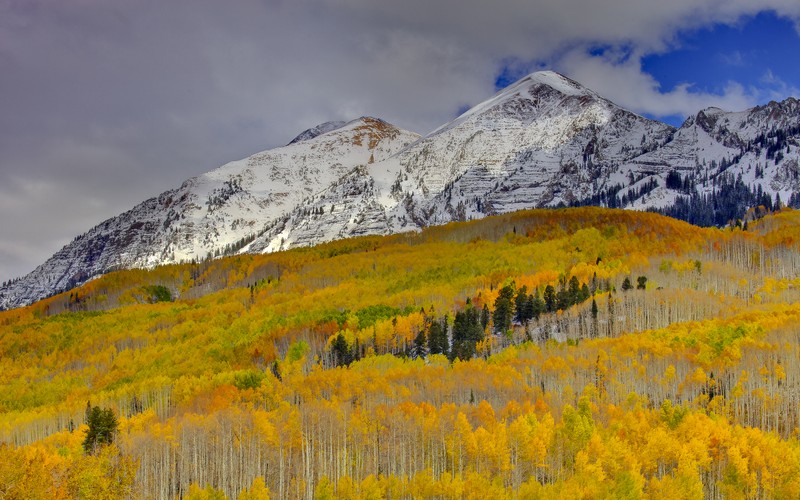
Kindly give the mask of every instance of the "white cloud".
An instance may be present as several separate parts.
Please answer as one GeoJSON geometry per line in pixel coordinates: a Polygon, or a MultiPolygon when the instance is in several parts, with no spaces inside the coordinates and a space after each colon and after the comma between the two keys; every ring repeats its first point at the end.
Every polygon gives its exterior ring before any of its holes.
{"type": "Polygon", "coordinates": [[[751,55],[745,54],[738,50],[727,53],[721,53],[719,56],[721,61],[725,64],[729,66],[736,67],[744,67],[748,64],[748,60],[750,59],[751,55]]]}
{"type": "Polygon", "coordinates": [[[759,80],[763,84],[759,90],[760,102],[771,100],[779,101],[791,96],[800,97],[800,88],[794,85],[789,84],[773,73],[772,69],[768,69],[759,80]]]}
{"type": "Polygon", "coordinates": [[[557,67],[574,79],[583,83],[597,92],[620,105],[636,112],[659,116],[680,115],[687,116],[709,106],[714,106],[729,110],[742,110],[757,103],[757,96],[736,82],[727,82],[724,87],[724,92],[720,95],[702,92],[693,91],[691,83],[681,84],[670,90],[662,89],[658,81],[651,75],[644,72],[641,66],[642,52],[635,52],[624,58],[610,50],[600,56],[593,56],[584,49],[574,49],[558,60],[557,67]]]}

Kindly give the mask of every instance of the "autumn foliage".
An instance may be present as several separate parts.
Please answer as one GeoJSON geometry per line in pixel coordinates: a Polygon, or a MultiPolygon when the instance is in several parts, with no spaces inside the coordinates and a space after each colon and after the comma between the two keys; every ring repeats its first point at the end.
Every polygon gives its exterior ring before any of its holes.
{"type": "Polygon", "coordinates": [[[615,498],[797,498],[800,494],[800,409],[796,391],[800,384],[800,214],[788,210],[765,218],[747,230],[702,229],[655,214],[586,208],[523,212],[387,237],[366,237],[268,255],[246,255],[205,262],[112,273],[82,287],[22,309],[0,313],[0,497],[5,498],[615,498]],[[113,438],[89,439],[98,422],[115,420],[113,438]]]}

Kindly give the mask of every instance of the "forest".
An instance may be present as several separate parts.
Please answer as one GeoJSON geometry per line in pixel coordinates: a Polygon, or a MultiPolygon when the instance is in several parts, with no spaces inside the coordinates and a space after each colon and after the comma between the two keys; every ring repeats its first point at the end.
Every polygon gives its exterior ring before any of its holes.
{"type": "MultiPolygon", "coordinates": [[[[675,170],[669,171],[664,180],[665,187],[680,193],[670,205],[650,210],[703,227],[723,227],[732,224],[747,224],[747,220],[757,219],[785,205],[795,209],[800,208],[800,192],[792,191],[785,201],[776,192],[774,198],[758,184],[753,188],[740,173],[734,176],[728,169],[739,162],[746,153],[754,153],[757,157],[763,152],[768,163],[778,164],[790,150],[792,137],[800,133],[800,127],[790,126],[785,128],[778,128],[758,135],[751,141],[733,141],[726,145],[740,150],[731,157],[724,157],[718,162],[714,159],[708,164],[697,164],[695,169],[682,172],[675,170]]],[[[649,178],[637,188],[630,189],[620,196],[625,187],[623,183],[613,184],[588,197],[571,202],[570,206],[603,206],[613,208],[632,207],[634,202],[657,188],[660,184],[651,173],[644,173],[635,178],[631,173],[629,179],[630,186],[649,178]]],[[[797,180],[800,173],[796,164],[784,166],[779,175],[782,179],[797,180]]],[[[757,161],[754,165],[747,165],[748,172],[752,170],[756,179],[763,179],[766,165],[757,161]]]]}
{"type": "Polygon", "coordinates": [[[704,228],[654,213],[585,207],[525,211],[383,237],[363,237],[266,255],[243,255],[145,270],[118,271],[27,307],[0,313],[0,498],[170,498],[212,499],[315,498],[799,498],[800,487],[800,211],[782,208],[742,227],[704,228]]]}

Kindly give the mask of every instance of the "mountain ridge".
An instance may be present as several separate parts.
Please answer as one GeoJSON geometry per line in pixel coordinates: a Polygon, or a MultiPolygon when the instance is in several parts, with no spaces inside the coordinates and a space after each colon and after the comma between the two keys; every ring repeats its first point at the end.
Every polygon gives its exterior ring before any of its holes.
{"type": "Polygon", "coordinates": [[[376,118],[364,117],[348,122],[326,122],[301,132],[289,144],[235,161],[196,177],[90,229],[29,274],[0,288],[0,308],[16,307],[65,290],[114,269],[152,266],[243,252],[267,252],[365,234],[387,234],[529,208],[583,204],[666,210],[693,196],[712,196],[730,176],[775,199],[787,200],[800,190],[800,104],[793,98],[732,113],[710,107],[699,111],[678,128],[631,113],[567,77],[551,71],[530,74],[423,137],[376,118]],[[675,175],[682,185],[676,190],[675,175]]]}

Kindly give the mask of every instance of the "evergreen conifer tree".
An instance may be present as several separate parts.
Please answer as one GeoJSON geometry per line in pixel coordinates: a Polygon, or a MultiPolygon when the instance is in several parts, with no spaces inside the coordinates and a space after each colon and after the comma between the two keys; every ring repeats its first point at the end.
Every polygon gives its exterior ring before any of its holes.
{"type": "Polygon", "coordinates": [[[526,306],[528,301],[527,287],[523,285],[517,292],[515,299],[515,313],[514,317],[517,322],[521,324],[527,322],[530,318],[527,314],[527,310],[526,306]]]}
{"type": "Polygon", "coordinates": [[[514,297],[514,284],[509,284],[502,288],[495,302],[494,307],[493,322],[494,320],[494,331],[497,333],[501,333],[505,332],[511,328],[513,313],[513,305],[512,301],[514,297]]]}
{"type": "Polygon", "coordinates": [[[86,454],[93,454],[99,447],[111,444],[113,441],[117,430],[118,424],[116,417],[111,409],[105,409],[95,406],[90,411],[87,421],[88,427],[86,436],[83,442],[83,449],[86,454]]]}
{"type": "Polygon", "coordinates": [[[427,356],[428,352],[428,342],[425,331],[425,330],[421,328],[414,341],[414,346],[412,354],[414,358],[423,358],[427,356]]]}
{"type": "Polygon", "coordinates": [[[428,349],[430,354],[441,354],[448,355],[449,345],[447,334],[447,315],[440,321],[433,321],[430,326],[428,337],[428,349]]]}
{"type": "Polygon", "coordinates": [[[543,297],[546,312],[555,312],[557,307],[556,296],[555,288],[551,285],[547,285],[544,292],[544,299],[543,297]]]}
{"type": "Polygon", "coordinates": [[[622,289],[623,291],[627,291],[633,289],[633,286],[629,277],[625,277],[622,284],[622,289]]]}

